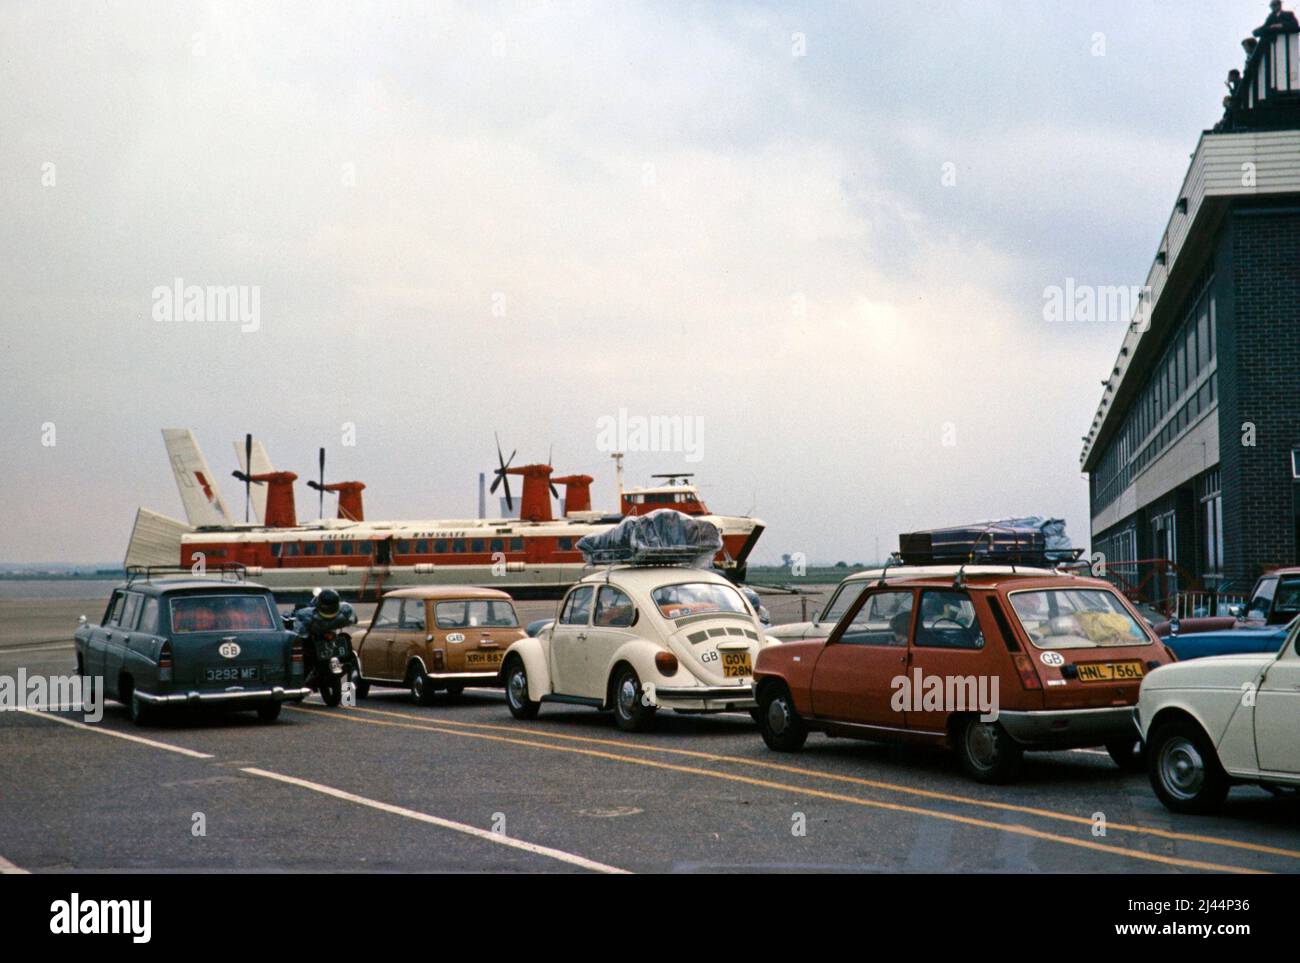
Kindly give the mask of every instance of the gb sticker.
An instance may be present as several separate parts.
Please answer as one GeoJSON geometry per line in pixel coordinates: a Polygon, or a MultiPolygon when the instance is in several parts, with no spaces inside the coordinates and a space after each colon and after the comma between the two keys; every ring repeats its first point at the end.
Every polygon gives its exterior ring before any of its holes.
{"type": "Polygon", "coordinates": [[[1064,665],[1065,661],[1064,657],[1059,652],[1053,651],[1044,651],[1040,657],[1042,663],[1047,666],[1054,667],[1058,667],[1064,665]]]}

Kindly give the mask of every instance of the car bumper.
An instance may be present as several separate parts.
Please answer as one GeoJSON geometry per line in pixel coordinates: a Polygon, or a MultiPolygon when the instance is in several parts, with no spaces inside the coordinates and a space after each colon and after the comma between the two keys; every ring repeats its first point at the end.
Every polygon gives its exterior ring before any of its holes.
{"type": "Polygon", "coordinates": [[[470,672],[426,673],[426,679],[437,683],[462,683],[468,685],[500,685],[500,672],[496,670],[484,672],[470,672]]]}
{"type": "Polygon", "coordinates": [[[997,718],[1004,730],[1016,741],[1028,747],[1039,748],[1072,748],[1097,745],[1113,739],[1134,737],[1134,706],[1104,707],[1105,708],[1032,711],[1000,711],[997,718]]]}
{"type": "Polygon", "coordinates": [[[656,703],[661,707],[666,708],[700,711],[724,711],[737,708],[751,708],[756,706],[753,685],[738,686],[698,686],[676,687],[656,686],[654,691],[656,703]]]}
{"type": "Polygon", "coordinates": [[[140,700],[150,705],[179,705],[183,704],[204,705],[221,705],[225,704],[300,701],[310,694],[310,688],[286,688],[279,686],[261,688],[218,691],[204,691],[192,690],[185,692],[158,694],[142,692],[136,693],[140,700]]]}

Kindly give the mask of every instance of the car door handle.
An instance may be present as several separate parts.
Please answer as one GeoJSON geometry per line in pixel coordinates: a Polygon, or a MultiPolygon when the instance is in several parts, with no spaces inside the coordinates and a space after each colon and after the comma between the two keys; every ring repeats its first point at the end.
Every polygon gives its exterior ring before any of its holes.
{"type": "Polygon", "coordinates": [[[585,641],[588,637],[586,633],[578,633],[576,638],[581,641],[585,641]]]}

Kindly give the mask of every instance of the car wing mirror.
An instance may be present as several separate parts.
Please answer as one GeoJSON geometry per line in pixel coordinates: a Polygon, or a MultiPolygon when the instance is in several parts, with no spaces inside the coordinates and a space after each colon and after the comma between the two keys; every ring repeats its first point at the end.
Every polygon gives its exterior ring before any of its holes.
{"type": "Polygon", "coordinates": [[[86,624],[88,620],[86,614],[82,614],[78,616],[77,622],[79,626],[86,624]]]}
{"type": "Polygon", "coordinates": [[[1174,636],[1178,635],[1181,627],[1179,618],[1175,616],[1170,619],[1170,625],[1169,630],[1171,635],[1174,636]]]}
{"type": "Polygon", "coordinates": [[[1242,605],[1238,604],[1233,604],[1228,607],[1228,614],[1239,619],[1243,617],[1244,610],[1242,605]]]}

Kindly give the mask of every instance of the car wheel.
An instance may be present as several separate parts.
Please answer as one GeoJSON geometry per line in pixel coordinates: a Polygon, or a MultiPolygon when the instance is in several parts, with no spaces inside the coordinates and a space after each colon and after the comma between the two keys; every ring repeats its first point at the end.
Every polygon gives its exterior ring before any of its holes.
{"type": "Polygon", "coordinates": [[[261,704],[257,707],[256,711],[259,721],[265,723],[270,723],[276,721],[280,715],[282,705],[279,701],[261,704]]]}
{"type": "Polygon", "coordinates": [[[428,706],[433,704],[435,688],[420,667],[416,665],[410,669],[410,679],[409,686],[412,699],[417,705],[428,706]]]}
{"type": "Polygon", "coordinates": [[[1139,739],[1135,738],[1108,741],[1104,746],[1115,763],[1121,770],[1132,773],[1141,772],[1146,769],[1146,757],[1145,748],[1139,739]]]}
{"type": "Polygon", "coordinates": [[[985,783],[1005,783],[1014,780],[1019,773],[1024,751],[997,722],[985,722],[973,717],[959,729],[956,748],[963,768],[970,777],[985,783]]]}
{"type": "Polygon", "coordinates": [[[619,728],[625,731],[640,732],[646,731],[653,727],[656,708],[643,704],[641,686],[637,675],[631,667],[625,666],[615,672],[612,683],[611,694],[616,722],[619,728]]]}
{"type": "Polygon", "coordinates": [[[791,694],[783,684],[768,686],[760,696],[756,719],[760,728],[760,733],[766,745],[773,751],[794,752],[802,748],[808,736],[807,727],[796,709],[791,694]]]}
{"type": "Polygon", "coordinates": [[[520,720],[530,720],[537,716],[540,706],[538,702],[529,699],[527,674],[522,659],[514,658],[506,669],[505,684],[508,706],[513,717],[520,720]]]}
{"type": "Polygon", "coordinates": [[[359,666],[353,668],[351,675],[351,681],[357,698],[367,698],[370,690],[370,683],[362,677],[359,666]]]}
{"type": "Polygon", "coordinates": [[[128,704],[129,714],[132,722],[139,726],[145,726],[154,722],[156,718],[155,708],[140,698],[138,694],[133,690],[129,697],[128,704]]]}
{"type": "Polygon", "coordinates": [[[335,707],[340,704],[342,695],[341,678],[330,673],[328,677],[322,680],[319,687],[319,693],[326,706],[335,707]]]}
{"type": "Polygon", "coordinates": [[[1151,784],[1156,794],[1167,808],[1178,813],[1204,814],[1216,811],[1221,807],[1229,788],[1229,780],[1220,763],[1214,748],[1199,726],[1189,721],[1177,720],[1160,726],[1149,740],[1148,759],[1148,772],[1151,784]]]}

